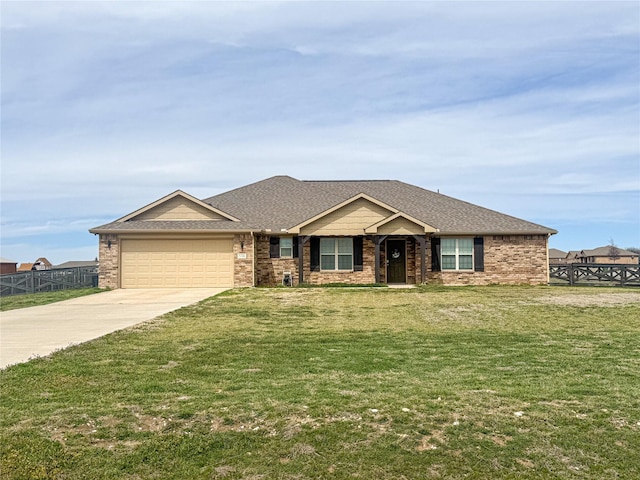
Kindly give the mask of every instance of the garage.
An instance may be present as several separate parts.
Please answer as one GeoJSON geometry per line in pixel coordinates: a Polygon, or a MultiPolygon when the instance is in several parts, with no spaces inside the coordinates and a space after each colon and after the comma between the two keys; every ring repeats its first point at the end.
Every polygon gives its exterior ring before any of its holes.
{"type": "Polygon", "coordinates": [[[233,252],[233,242],[231,238],[164,239],[122,239],[121,244],[121,288],[161,288],[184,287],[233,287],[234,281],[233,252]]]}

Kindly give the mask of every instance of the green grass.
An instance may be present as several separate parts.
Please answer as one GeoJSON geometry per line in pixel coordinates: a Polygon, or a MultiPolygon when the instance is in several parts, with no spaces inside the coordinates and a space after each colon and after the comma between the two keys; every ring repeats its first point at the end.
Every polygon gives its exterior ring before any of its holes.
{"type": "Polygon", "coordinates": [[[640,479],[640,292],[616,289],[521,287],[452,288],[433,287],[404,290],[372,288],[346,289],[236,289],[146,324],[1,371],[0,409],[0,470],[2,478],[199,479],[366,479],[493,478],[640,479]]]}
{"type": "Polygon", "coordinates": [[[101,292],[105,290],[98,288],[82,288],[80,289],[70,289],[51,292],[6,296],[0,297],[0,311],[4,311],[35,306],[48,304],[83,296],[101,292]]]}

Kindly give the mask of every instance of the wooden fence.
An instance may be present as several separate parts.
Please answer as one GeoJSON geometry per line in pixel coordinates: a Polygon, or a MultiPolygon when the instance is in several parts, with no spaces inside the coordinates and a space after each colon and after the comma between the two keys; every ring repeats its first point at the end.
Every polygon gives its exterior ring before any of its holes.
{"type": "Polygon", "coordinates": [[[630,286],[640,286],[640,265],[620,264],[583,264],[554,265],[550,265],[550,283],[557,284],[580,285],[616,285],[625,287],[630,286]]]}
{"type": "Polygon", "coordinates": [[[98,267],[78,267],[58,269],[42,270],[38,270],[13,274],[0,275],[0,296],[5,296],[29,293],[48,292],[69,289],[93,287],[98,287],[98,267]]]}

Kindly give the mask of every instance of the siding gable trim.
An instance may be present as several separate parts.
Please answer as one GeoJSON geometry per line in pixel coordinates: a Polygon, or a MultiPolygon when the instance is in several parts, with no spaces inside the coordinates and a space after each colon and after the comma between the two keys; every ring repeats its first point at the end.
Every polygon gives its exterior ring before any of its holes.
{"type": "Polygon", "coordinates": [[[365,229],[365,234],[377,234],[379,229],[383,226],[399,218],[402,218],[424,229],[424,233],[434,233],[439,231],[438,229],[418,220],[413,217],[402,212],[398,212],[380,221],[375,224],[370,226],[365,229]]]}
{"type": "Polygon", "coordinates": [[[129,214],[115,221],[118,222],[125,222],[134,219],[142,214],[151,210],[179,196],[185,199],[189,202],[191,202],[227,220],[237,222],[240,220],[192,196],[187,193],[177,189],[176,191],[129,214]]]}
{"type": "Polygon", "coordinates": [[[366,200],[394,214],[400,211],[364,193],[361,193],[344,201],[310,218],[299,224],[287,229],[287,232],[291,234],[300,234],[301,229],[334,212],[361,199],[366,200]]]}

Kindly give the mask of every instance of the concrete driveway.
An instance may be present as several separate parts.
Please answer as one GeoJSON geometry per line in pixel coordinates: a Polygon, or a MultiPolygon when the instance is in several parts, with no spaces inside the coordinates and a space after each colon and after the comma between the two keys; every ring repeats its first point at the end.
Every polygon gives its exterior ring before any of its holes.
{"type": "Polygon", "coordinates": [[[118,289],[68,300],[52,304],[8,311],[0,313],[0,368],[27,361],[35,356],[45,356],[59,349],[91,340],[112,332],[152,319],[158,316],[223,292],[224,288],[184,288],[180,289],[118,289]]]}

